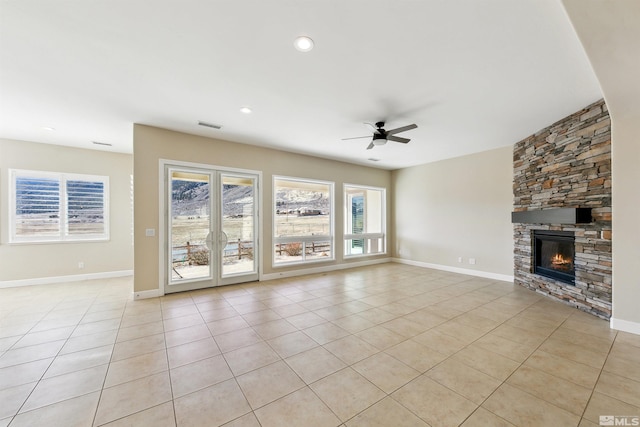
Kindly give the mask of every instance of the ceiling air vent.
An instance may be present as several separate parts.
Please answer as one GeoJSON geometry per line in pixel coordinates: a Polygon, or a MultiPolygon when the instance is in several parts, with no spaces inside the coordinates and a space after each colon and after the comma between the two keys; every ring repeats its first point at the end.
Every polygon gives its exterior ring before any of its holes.
{"type": "Polygon", "coordinates": [[[95,141],[93,141],[91,142],[95,145],[108,146],[112,146],[112,144],[111,143],[107,143],[95,141]]]}
{"type": "Polygon", "coordinates": [[[371,161],[376,162],[380,161],[380,159],[372,158],[368,158],[367,160],[371,161]]]}
{"type": "Polygon", "coordinates": [[[200,121],[199,120],[198,125],[215,129],[221,129],[222,126],[206,122],[202,121],[200,121]]]}

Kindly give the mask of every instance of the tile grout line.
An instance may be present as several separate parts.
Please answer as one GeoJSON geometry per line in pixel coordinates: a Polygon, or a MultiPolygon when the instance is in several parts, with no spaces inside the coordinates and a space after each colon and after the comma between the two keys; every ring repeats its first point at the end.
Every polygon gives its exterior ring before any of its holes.
{"type": "MultiPolygon", "coordinates": [[[[38,386],[43,380],[44,377],[55,361],[60,354],[65,345],[73,334],[73,333],[79,326],[82,320],[88,311],[89,308],[87,308],[83,315],[74,326],[69,336],[64,340],[65,342],[56,353],[47,367],[43,372],[36,384],[29,394],[22,403],[13,416],[9,424],[11,424],[20,413],[21,410],[32,395],[38,386]]],[[[38,408],[35,408],[31,411],[40,409],[61,402],[55,402],[38,408]]],[[[30,330],[30,331],[38,325],[46,316],[46,315],[41,318],[39,322],[34,325],[30,330]]],[[[92,304],[97,300],[99,293],[92,299],[92,304]]],[[[47,314],[47,315],[56,310],[54,306],[47,314]]],[[[23,337],[27,336],[31,332],[26,332],[23,337]]],[[[55,305],[57,307],[64,299],[55,305]]],[[[32,412],[30,411],[26,411],[25,413],[32,412]]],[[[14,345],[20,341],[19,339],[14,345]]],[[[43,360],[47,358],[42,359],[37,359],[38,360],[43,360]]]]}
{"type": "MultiPolygon", "coordinates": [[[[508,379],[516,373],[536,351],[538,351],[543,344],[565,323],[570,316],[563,320],[553,331],[553,332],[546,337],[530,354],[508,377],[504,379],[500,386],[497,388],[485,399],[483,401],[479,407],[483,405],[502,385],[507,384],[508,379]]],[[[578,424],[579,424],[583,417],[580,415],[575,414],[548,401],[532,394],[525,390],[523,390],[519,387],[508,384],[509,385],[516,388],[521,391],[535,398],[537,398],[553,406],[566,412],[579,417],[578,424]]],[[[500,415],[496,414],[492,411],[489,411],[486,407],[484,409],[501,418],[503,418],[500,415]]],[[[583,411],[583,415],[588,405],[588,400],[586,405],[583,411]]],[[[595,390],[595,384],[593,388],[595,390]]]]}
{"type": "Polygon", "coordinates": [[[113,355],[115,350],[115,346],[117,342],[118,335],[120,334],[120,330],[128,302],[128,300],[125,304],[125,308],[122,313],[119,324],[115,338],[112,348],[111,353],[108,364],[107,370],[105,374],[99,394],[98,399],[94,413],[92,421],[92,426],[95,426],[98,412],[102,398],[103,392],[105,389],[106,380],[109,374],[109,373],[113,359],[113,355]]]}
{"type": "MultiPolygon", "coordinates": [[[[608,360],[618,335],[618,330],[615,333],[614,339],[612,340],[608,350],[607,355],[600,369],[596,380],[592,388],[588,399],[585,407],[582,412],[581,419],[585,419],[584,416],[591,400],[592,399],[601,376],[602,376],[607,360],[608,360]]],[[[608,396],[613,398],[613,396],[608,396]]],[[[587,420],[590,421],[592,420],[587,420]]]]}
{"type": "MultiPolygon", "coordinates": [[[[455,352],[448,356],[444,359],[433,366],[418,377],[411,381],[412,382],[417,380],[420,376],[427,375],[428,372],[431,371],[441,365],[452,357],[456,354],[465,349],[502,325],[509,320],[513,318],[524,311],[528,308],[537,303],[537,301],[523,308],[515,314],[510,317],[497,325],[479,337],[472,341],[461,349],[455,352]]],[[[495,392],[499,388],[500,388],[513,373],[499,384],[499,386],[482,401],[483,402],[477,405],[475,410],[471,412],[468,416],[464,418],[460,424],[461,425],[477,411],[495,392]]],[[[466,400],[471,402],[475,405],[477,404],[468,398],[462,395],[458,392],[452,389],[446,385],[428,377],[428,378],[451,391],[466,400]]],[[[442,323],[443,324],[458,317],[462,316],[472,310],[468,310],[442,323]]],[[[424,420],[428,425],[427,421],[422,418],[416,414],[400,402],[396,400],[402,406],[409,410],[420,419],[424,420]]],[[[502,296],[494,299],[488,302],[477,307],[478,308],[488,304],[502,298],[502,296]]],[[[525,362],[521,362],[519,366],[512,372],[514,372],[525,362]]],[[[475,368],[464,364],[472,369],[478,370],[475,368]]],[[[501,418],[499,415],[489,411],[493,414],[501,418]]],[[[429,329],[429,330],[433,329],[438,326],[436,326],[429,329]]],[[[491,376],[487,374],[486,375],[491,376]]]]}

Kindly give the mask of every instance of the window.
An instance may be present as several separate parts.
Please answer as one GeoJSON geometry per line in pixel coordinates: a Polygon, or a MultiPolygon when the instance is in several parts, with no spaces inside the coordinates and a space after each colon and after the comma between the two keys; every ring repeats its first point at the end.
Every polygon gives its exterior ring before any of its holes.
{"type": "Polygon", "coordinates": [[[345,257],[386,253],[385,218],[385,206],[386,194],[385,189],[351,185],[344,185],[345,197],[345,257]]]}
{"type": "Polygon", "coordinates": [[[333,239],[333,183],[283,177],[274,177],[274,198],[275,202],[274,223],[274,265],[330,260],[334,260],[333,239]]]}
{"type": "Polygon", "coordinates": [[[11,242],[49,242],[95,240],[105,240],[109,238],[108,211],[109,177],[20,170],[10,170],[11,193],[10,208],[11,242]]]}

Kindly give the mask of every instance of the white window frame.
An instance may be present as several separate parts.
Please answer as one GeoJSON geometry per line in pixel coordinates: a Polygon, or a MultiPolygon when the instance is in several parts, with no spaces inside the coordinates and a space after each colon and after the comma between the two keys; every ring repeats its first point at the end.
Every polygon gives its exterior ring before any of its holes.
{"type": "Polygon", "coordinates": [[[335,233],[334,229],[335,211],[334,207],[335,187],[334,182],[294,177],[274,175],[272,181],[273,220],[272,223],[272,266],[273,268],[295,265],[317,263],[335,261],[335,233]],[[329,226],[330,230],[330,235],[294,236],[281,237],[276,234],[277,208],[278,210],[276,197],[277,193],[276,184],[276,180],[279,180],[327,186],[329,187],[330,222],[329,226]],[[275,248],[276,244],[291,243],[298,243],[302,243],[302,259],[285,262],[276,262],[275,255],[275,248]],[[306,248],[309,243],[330,241],[330,250],[331,256],[325,257],[321,259],[306,259],[306,248]]]}
{"type": "Polygon", "coordinates": [[[52,243],[106,241],[110,239],[109,198],[110,193],[109,186],[109,177],[105,176],[30,170],[9,169],[9,223],[10,237],[9,242],[13,244],[28,243],[52,243]],[[19,177],[27,177],[52,179],[59,181],[59,232],[54,235],[39,235],[29,236],[17,235],[17,218],[16,211],[17,203],[16,185],[19,177]],[[103,233],[75,234],[69,232],[67,197],[67,181],[76,181],[99,182],[103,184],[103,233]]]}
{"type": "MultiPolygon", "coordinates": [[[[383,255],[387,253],[386,224],[386,188],[343,183],[344,203],[344,249],[343,258],[353,258],[379,255],[383,255]],[[380,208],[381,232],[371,233],[364,232],[362,233],[347,233],[350,228],[352,219],[351,210],[351,199],[352,193],[349,189],[368,191],[377,191],[381,192],[381,204],[380,208]],[[349,250],[348,245],[350,240],[364,240],[363,253],[359,254],[349,254],[349,250]],[[375,241],[383,240],[378,251],[372,251],[376,246],[375,241]]],[[[366,231],[367,217],[365,213],[364,218],[364,227],[366,231]]],[[[366,212],[367,207],[367,203],[365,198],[364,208],[366,212]]]]}

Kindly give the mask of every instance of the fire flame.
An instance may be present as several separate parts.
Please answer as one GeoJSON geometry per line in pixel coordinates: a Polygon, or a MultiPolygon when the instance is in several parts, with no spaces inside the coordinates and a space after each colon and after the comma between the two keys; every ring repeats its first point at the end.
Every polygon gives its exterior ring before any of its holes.
{"type": "Polygon", "coordinates": [[[551,260],[551,263],[555,265],[562,265],[569,264],[571,263],[571,259],[565,259],[561,254],[557,254],[553,256],[551,260]]]}

